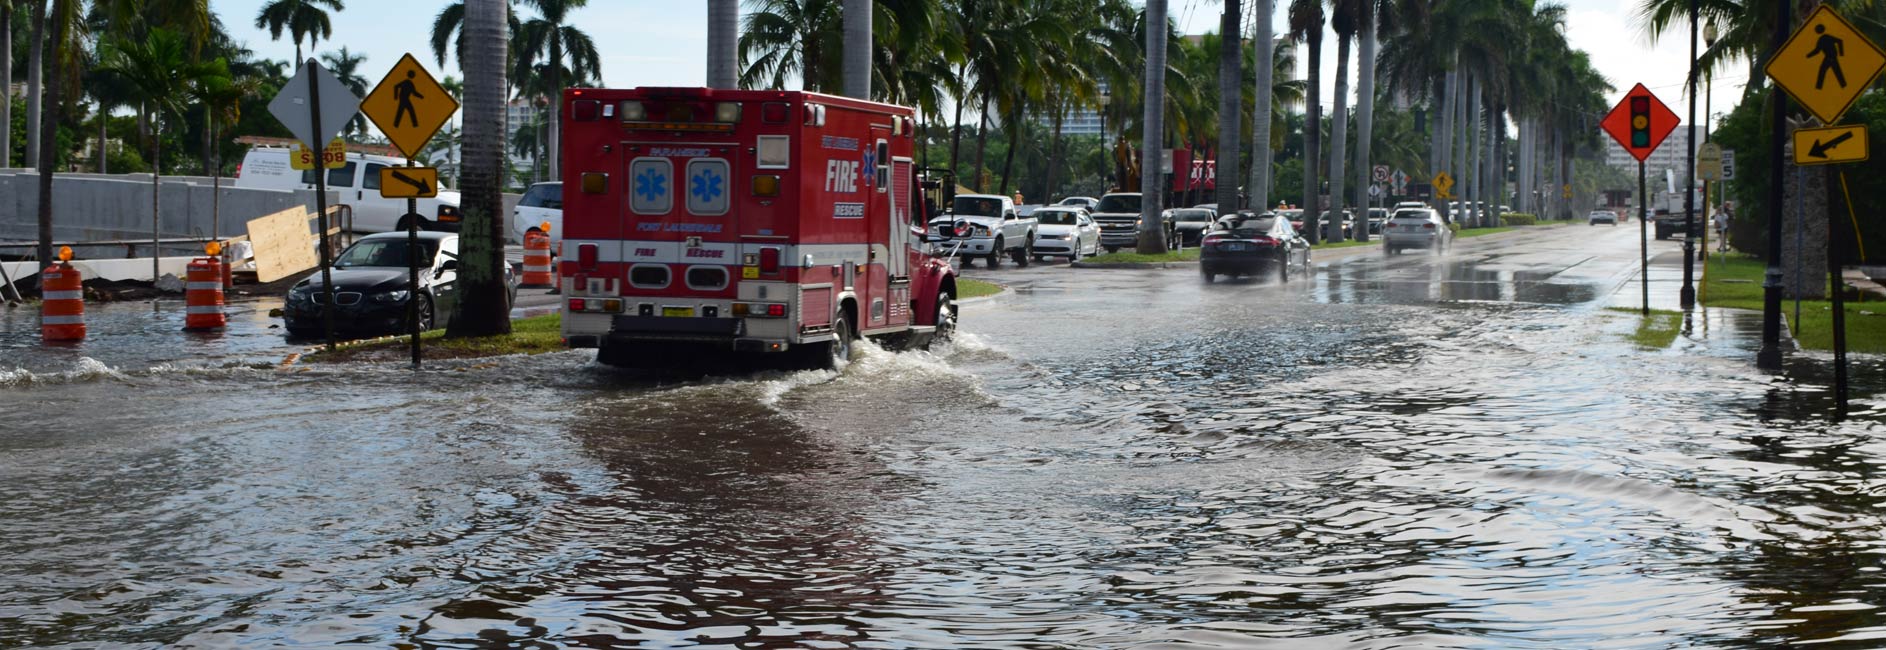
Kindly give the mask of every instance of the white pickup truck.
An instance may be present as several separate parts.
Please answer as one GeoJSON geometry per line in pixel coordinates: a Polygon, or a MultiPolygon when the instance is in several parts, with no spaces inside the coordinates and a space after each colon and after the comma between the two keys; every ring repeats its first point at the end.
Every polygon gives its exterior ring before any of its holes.
{"type": "Polygon", "coordinates": [[[966,258],[982,256],[989,268],[997,268],[1001,263],[1001,257],[1005,252],[1018,266],[1027,267],[1032,257],[1037,220],[1020,216],[1012,198],[998,195],[978,194],[959,194],[954,197],[949,211],[931,221],[932,254],[941,256],[954,254],[966,258]]]}

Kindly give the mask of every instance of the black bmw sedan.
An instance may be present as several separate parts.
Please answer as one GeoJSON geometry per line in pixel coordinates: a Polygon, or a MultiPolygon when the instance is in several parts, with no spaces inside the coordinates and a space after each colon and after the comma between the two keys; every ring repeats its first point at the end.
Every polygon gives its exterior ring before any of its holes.
{"type": "MultiPolygon", "coordinates": [[[[446,232],[418,232],[419,287],[411,287],[408,268],[412,253],[405,232],[386,232],[363,237],[341,252],[334,260],[331,274],[334,285],[334,311],[336,332],[352,335],[377,335],[408,331],[407,303],[416,299],[421,330],[439,326],[452,313],[457,295],[459,234],[446,232]]],[[[284,315],[286,329],[291,336],[309,338],[323,336],[323,306],[327,297],[319,270],[292,286],[285,300],[284,315]]],[[[518,280],[508,264],[504,266],[506,284],[514,303],[518,280]]]]}

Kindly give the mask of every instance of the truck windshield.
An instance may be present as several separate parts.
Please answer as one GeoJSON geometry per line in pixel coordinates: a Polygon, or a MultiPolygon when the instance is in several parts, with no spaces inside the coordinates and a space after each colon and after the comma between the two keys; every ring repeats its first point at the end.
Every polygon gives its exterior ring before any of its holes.
{"type": "Polygon", "coordinates": [[[952,206],[952,213],[958,216],[974,216],[1001,217],[1001,201],[991,198],[967,197],[955,197],[952,206]]]}
{"type": "Polygon", "coordinates": [[[1179,222],[1209,222],[1213,220],[1212,213],[1202,210],[1184,210],[1180,211],[1175,211],[1175,220],[1179,222]]]}
{"type": "Polygon", "coordinates": [[[1110,195],[1102,198],[1098,207],[1098,212],[1113,213],[1139,213],[1141,209],[1141,195],[1110,195]]]}

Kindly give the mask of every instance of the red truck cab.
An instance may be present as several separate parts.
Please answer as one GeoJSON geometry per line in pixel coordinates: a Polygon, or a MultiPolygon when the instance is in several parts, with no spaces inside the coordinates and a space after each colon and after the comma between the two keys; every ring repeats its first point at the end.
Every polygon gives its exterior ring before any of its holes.
{"type": "Polygon", "coordinates": [[[691,88],[565,90],[562,138],[565,239],[560,263],[564,336],[572,347],[598,347],[598,361],[619,366],[662,367],[685,361],[704,349],[760,354],[794,352],[825,366],[850,356],[854,339],[871,336],[902,344],[922,344],[951,332],[955,324],[956,271],[923,250],[924,200],[913,162],[915,119],[909,108],[812,93],[691,88]]]}

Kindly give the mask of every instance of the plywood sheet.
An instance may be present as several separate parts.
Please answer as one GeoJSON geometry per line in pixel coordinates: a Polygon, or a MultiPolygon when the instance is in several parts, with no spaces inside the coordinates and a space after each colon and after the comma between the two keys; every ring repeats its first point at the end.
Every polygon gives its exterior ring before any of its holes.
{"type": "Polygon", "coordinates": [[[315,268],[319,263],[316,240],[308,225],[311,214],[301,207],[295,207],[247,222],[248,236],[254,246],[257,281],[263,283],[273,282],[315,268]]]}

